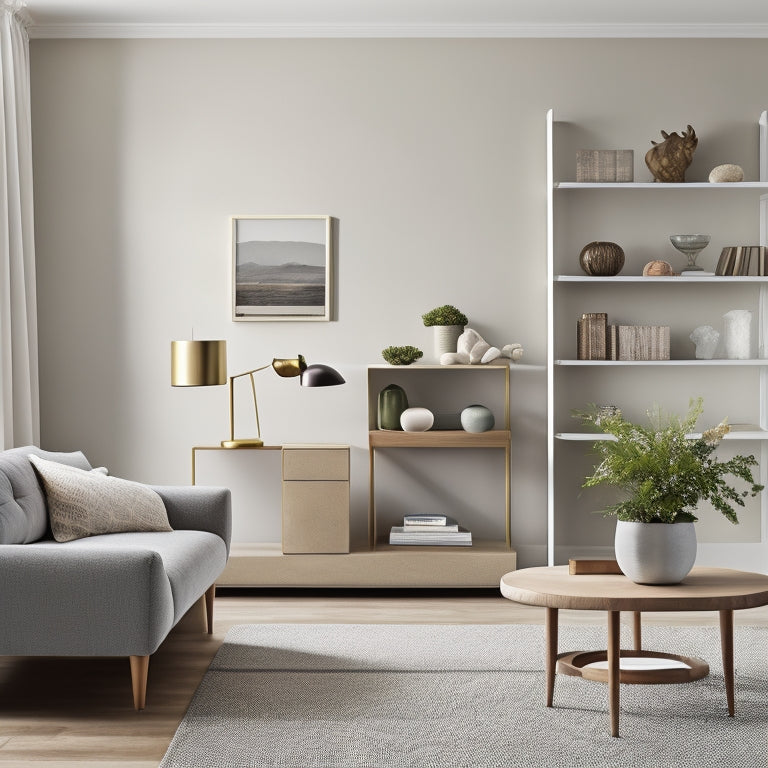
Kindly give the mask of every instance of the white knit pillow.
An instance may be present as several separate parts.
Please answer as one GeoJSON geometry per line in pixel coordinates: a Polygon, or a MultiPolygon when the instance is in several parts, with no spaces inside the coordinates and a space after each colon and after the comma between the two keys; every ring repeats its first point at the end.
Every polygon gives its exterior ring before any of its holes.
{"type": "Polygon", "coordinates": [[[61,543],[88,536],[121,532],[146,531],[171,531],[165,507],[161,498],[154,490],[143,484],[50,461],[30,454],[29,459],[37,470],[45,491],[51,528],[54,538],[61,543]]]}

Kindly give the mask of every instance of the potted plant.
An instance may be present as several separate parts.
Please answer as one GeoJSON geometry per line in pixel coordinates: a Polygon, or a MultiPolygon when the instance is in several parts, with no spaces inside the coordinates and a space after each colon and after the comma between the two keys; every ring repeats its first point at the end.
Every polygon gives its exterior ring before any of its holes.
{"type": "Polygon", "coordinates": [[[439,359],[442,354],[457,351],[457,341],[468,322],[468,317],[455,307],[451,305],[443,305],[433,309],[421,316],[425,326],[434,328],[435,353],[439,359]]]}
{"type": "Polygon", "coordinates": [[[617,517],[616,540],[616,557],[622,572],[637,583],[678,583],[693,567],[696,555],[695,512],[700,501],[708,501],[732,523],[739,523],[735,506],[744,506],[744,497],[756,495],[764,488],[753,479],[751,467],[758,464],[754,456],[737,455],[724,462],[713,455],[718,444],[731,429],[725,421],[698,436],[692,433],[703,410],[702,397],[690,401],[688,413],[685,418],[664,414],[658,406],[648,413],[648,426],[626,421],[619,410],[593,408],[577,415],[584,424],[595,426],[612,437],[595,442],[594,448],[600,459],[591,476],[586,478],[583,487],[603,485],[615,486],[624,492],[624,498],[603,511],[617,517]],[[730,475],[749,484],[749,489],[740,491],[727,482],[730,475]]]}

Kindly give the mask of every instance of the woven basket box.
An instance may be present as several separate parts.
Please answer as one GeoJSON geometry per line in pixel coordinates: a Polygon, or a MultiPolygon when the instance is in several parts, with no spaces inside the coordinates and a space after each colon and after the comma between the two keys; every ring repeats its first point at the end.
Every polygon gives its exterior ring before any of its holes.
{"type": "Polygon", "coordinates": [[[578,150],[576,160],[576,182],[633,182],[634,150],[578,150]]]}

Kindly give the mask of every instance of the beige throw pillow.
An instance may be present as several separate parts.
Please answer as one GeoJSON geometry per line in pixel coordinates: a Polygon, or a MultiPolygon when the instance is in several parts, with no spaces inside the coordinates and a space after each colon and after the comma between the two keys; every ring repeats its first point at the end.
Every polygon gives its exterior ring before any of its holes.
{"type": "Polygon", "coordinates": [[[50,461],[30,454],[29,459],[37,470],[45,491],[51,528],[54,537],[59,543],[95,535],[122,532],[147,531],[171,531],[165,507],[161,498],[154,490],[143,484],[50,461]]]}

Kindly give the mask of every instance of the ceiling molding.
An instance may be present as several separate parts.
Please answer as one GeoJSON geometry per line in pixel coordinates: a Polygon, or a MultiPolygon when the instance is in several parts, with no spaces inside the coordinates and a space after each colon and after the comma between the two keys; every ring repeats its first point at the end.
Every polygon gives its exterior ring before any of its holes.
{"type": "Polygon", "coordinates": [[[33,24],[28,29],[30,38],[42,39],[59,38],[768,38],[768,24],[613,24],[607,23],[585,24],[337,24],[147,24],[133,23],[33,24]]]}

